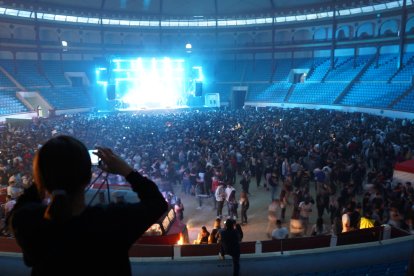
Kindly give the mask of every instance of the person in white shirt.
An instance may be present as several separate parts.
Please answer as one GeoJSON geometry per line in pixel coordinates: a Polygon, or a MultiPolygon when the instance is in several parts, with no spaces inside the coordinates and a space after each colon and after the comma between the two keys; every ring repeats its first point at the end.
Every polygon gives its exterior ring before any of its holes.
{"type": "Polygon", "coordinates": [[[284,239],[288,238],[289,234],[289,232],[287,228],[282,226],[282,224],[281,220],[277,220],[276,223],[276,227],[272,232],[272,239],[284,239]]]}
{"type": "Polygon", "coordinates": [[[16,178],[15,176],[11,176],[9,179],[9,184],[7,188],[7,195],[11,196],[12,199],[17,199],[23,192],[23,190],[17,182],[16,178]]]}
{"type": "Polygon", "coordinates": [[[227,197],[225,197],[228,209],[228,216],[232,215],[231,214],[230,209],[230,201],[229,203],[230,196],[233,191],[235,191],[235,189],[231,184],[227,184],[227,186],[225,190],[225,196],[227,197]]]}
{"type": "Polygon", "coordinates": [[[305,235],[307,235],[307,231],[308,227],[310,214],[312,211],[312,207],[313,205],[309,197],[308,196],[305,200],[299,203],[300,219],[301,220],[303,224],[304,230],[305,235]]]}
{"type": "Polygon", "coordinates": [[[226,194],[223,182],[220,181],[218,186],[215,192],[215,199],[217,203],[217,216],[218,218],[222,218],[222,210],[224,205],[224,201],[226,197],[226,194]]]}

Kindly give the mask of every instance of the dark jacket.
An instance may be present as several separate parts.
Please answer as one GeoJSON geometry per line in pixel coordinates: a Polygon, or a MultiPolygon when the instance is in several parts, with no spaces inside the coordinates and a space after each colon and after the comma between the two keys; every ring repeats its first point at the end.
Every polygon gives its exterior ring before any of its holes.
{"type": "Polygon", "coordinates": [[[227,254],[231,256],[239,256],[240,254],[240,246],[239,241],[240,239],[238,231],[234,229],[224,229],[220,231],[220,236],[219,241],[222,253],[227,254]]]}
{"type": "Polygon", "coordinates": [[[81,214],[61,223],[47,220],[43,217],[46,207],[41,201],[34,185],[25,192],[19,199],[11,219],[11,226],[18,243],[23,251],[25,264],[32,267],[32,275],[131,275],[131,271],[128,253],[130,247],[150,226],[158,220],[163,213],[167,211],[167,204],[157,187],[154,183],[136,172],[133,172],[126,177],[133,190],[139,195],[140,203],[114,203],[104,206],[87,207],[81,214]]]}

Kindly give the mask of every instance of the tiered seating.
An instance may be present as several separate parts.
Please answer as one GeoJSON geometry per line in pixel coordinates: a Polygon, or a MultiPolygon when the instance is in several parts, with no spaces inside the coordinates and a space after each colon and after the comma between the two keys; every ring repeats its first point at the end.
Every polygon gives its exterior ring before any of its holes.
{"type": "Polygon", "coordinates": [[[414,112],[414,91],[412,90],[411,92],[402,99],[395,105],[393,107],[394,110],[399,110],[403,111],[414,112]]]}
{"type": "Polygon", "coordinates": [[[273,80],[273,81],[278,82],[284,82],[288,80],[288,77],[291,70],[293,64],[291,59],[278,59],[280,60],[276,60],[274,73],[273,80]]]}
{"type": "MultiPolygon", "coordinates": [[[[53,85],[57,86],[64,85],[69,85],[68,80],[64,77],[64,73],[62,65],[63,64],[59,61],[43,61],[42,64],[43,69],[46,75],[53,85]]],[[[82,68],[81,66],[80,69],[82,68]]]]}
{"type": "Polygon", "coordinates": [[[362,69],[367,62],[373,57],[369,55],[364,56],[358,56],[354,62],[354,57],[344,57],[338,58],[337,63],[334,69],[329,72],[325,80],[326,81],[342,81],[349,82],[353,80],[362,69]]]}
{"type": "Polygon", "coordinates": [[[387,54],[379,56],[378,63],[374,61],[367,70],[361,77],[360,81],[388,81],[391,76],[397,71],[397,64],[398,56],[394,54],[387,54]]]}
{"type": "Polygon", "coordinates": [[[16,98],[15,94],[17,92],[14,90],[0,90],[0,115],[6,115],[24,112],[26,112],[29,110],[16,98]]]}
{"type": "MultiPolygon", "coordinates": [[[[14,83],[10,81],[10,80],[6,75],[1,72],[0,73],[0,88],[8,88],[15,87],[14,83]]],[[[2,64],[0,61],[0,66],[2,66],[2,64]]]]}
{"type": "Polygon", "coordinates": [[[335,100],[345,88],[349,83],[297,83],[296,86],[289,99],[289,102],[294,103],[302,103],[325,104],[333,104],[335,100]]]}
{"type": "Polygon", "coordinates": [[[397,81],[411,82],[414,75],[414,57],[411,53],[410,55],[406,54],[404,57],[403,62],[404,66],[403,67],[396,75],[393,79],[392,81],[394,82],[397,81]]]}
{"type": "Polygon", "coordinates": [[[293,60],[293,68],[298,69],[310,69],[316,61],[316,63],[319,63],[323,61],[318,59],[320,58],[310,59],[312,58],[299,58],[293,60]]]}
{"type": "Polygon", "coordinates": [[[17,64],[17,73],[15,74],[14,75],[12,71],[9,71],[16,79],[19,83],[23,84],[26,87],[50,86],[50,84],[44,76],[40,73],[38,69],[37,62],[35,61],[22,60],[18,60],[16,66],[17,64]]]}
{"type": "Polygon", "coordinates": [[[57,109],[69,109],[90,107],[93,106],[90,99],[82,87],[61,87],[59,88],[43,88],[39,91],[43,97],[45,97],[50,104],[57,109]]]}
{"type": "Polygon", "coordinates": [[[275,83],[271,85],[249,86],[248,96],[247,97],[246,101],[261,102],[284,102],[285,97],[288,92],[290,87],[293,84],[285,82],[281,82],[283,83],[275,83]]]}
{"type": "Polygon", "coordinates": [[[219,61],[216,65],[214,71],[214,79],[218,82],[241,82],[243,77],[244,71],[246,66],[246,62],[244,61],[219,61]]]}
{"type": "Polygon", "coordinates": [[[256,60],[255,62],[251,61],[247,62],[246,71],[245,69],[244,77],[244,81],[270,81],[272,74],[272,64],[271,60],[256,60]]]}
{"type": "Polygon", "coordinates": [[[340,103],[340,104],[345,105],[363,107],[381,108],[385,108],[391,104],[393,100],[394,100],[408,89],[410,85],[409,83],[394,83],[390,84],[382,83],[356,83],[351,89],[344,97],[340,103]]]}
{"type": "Polygon", "coordinates": [[[310,81],[322,81],[323,78],[326,74],[330,68],[330,59],[328,58],[326,59],[321,59],[315,60],[314,66],[312,72],[307,76],[307,80],[310,81]]]}

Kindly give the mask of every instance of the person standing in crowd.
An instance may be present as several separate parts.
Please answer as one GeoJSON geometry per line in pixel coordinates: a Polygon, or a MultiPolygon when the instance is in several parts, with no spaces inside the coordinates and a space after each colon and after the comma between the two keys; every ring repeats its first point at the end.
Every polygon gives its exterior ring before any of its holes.
{"type": "Polygon", "coordinates": [[[225,193],[228,212],[228,215],[231,219],[231,212],[233,211],[232,206],[233,208],[233,200],[235,200],[235,189],[232,184],[228,183],[226,188],[225,189],[225,193]],[[231,197],[232,193],[234,196],[231,197]]]}
{"type": "Polygon", "coordinates": [[[232,257],[233,265],[233,276],[238,276],[240,269],[240,246],[239,241],[240,239],[238,231],[235,229],[234,220],[228,218],[225,222],[225,228],[219,232],[219,237],[220,251],[219,255],[221,259],[225,259],[225,255],[229,255],[232,257]]]}
{"type": "Polygon", "coordinates": [[[281,220],[277,220],[276,223],[276,227],[272,232],[272,239],[284,239],[288,238],[289,234],[289,232],[287,228],[282,226],[282,222],[281,220]]]}
{"type": "Polygon", "coordinates": [[[299,214],[300,213],[299,209],[295,207],[293,210],[292,215],[290,221],[290,230],[289,230],[291,237],[303,237],[305,234],[305,229],[303,225],[302,221],[299,214]]]}
{"type": "Polygon", "coordinates": [[[191,194],[192,184],[190,178],[190,172],[187,168],[183,173],[182,184],[182,188],[184,192],[186,195],[190,195],[191,194]]]}
{"type": "Polygon", "coordinates": [[[223,215],[222,212],[225,200],[226,200],[226,194],[224,186],[224,183],[220,181],[218,186],[215,192],[215,199],[217,203],[217,218],[222,218],[223,215]]]}
{"type": "Polygon", "coordinates": [[[209,244],[214,244],[218,242],[218,238],[219,232],[221,229],[221,220],[220,218],[216,218],[214,222],[213,229],[211,231],[208,241],[209,244]]]}
{"type": "Polygon", "coordinates": [[[312,211],[312,207],[313,205],[309,197],[306,197],[305,200],[299,203],[300,220],[301,220],[304,228],[304,232],[306,236],[307,234],[308,226],[309,224],[310,214],[312,211]]]}
{"type": "Polygon", "coordinates": [[[32,267],[32,275],[81,275],[131,275],[131,269],[128,256],[128,251],[131,245],[154,223],[166,212],[168,207],[165,200],[155,184],[135,171],[123,160],[107,148],[98,148],[97,154],[101,161],[100,168],[109,173],[120,174],[126,178],[140,198],[139,203],[124,203],[120,204],[112,203],[105,206],[88,206],[85,202],[85,188],[91,181],[91,161],[87,148],[78,140],[69,136],[56,136],[45,143],[37,152],[33,162],[34,185],[27,189],[17,202],[9,220],[9,225],[23,251],[25,264],[32,267]]]}
{"type": "Polygon", "coordinates": [[[287,194],[285,190],[282,190],[280,194],[280,200],[281,214],[281,218],[280,218],[282,222],[285,220],[286,208],[289,202],[288,201],[287,194]]]}
{"type": "Polygon", "coordinates": [[[318,217],[316,224],[313,225],[311,231],[311,235],[314,236],[319,236],[326,235],[328,234],[328,230],[324,222],[322,217],[318,217]]]}
{"type": "Polygon", "coordinates": [[[23,189],[20,186],[16,177],[16,176],[13,175],[9,178],[7,190],[7,196],[8,194],[11,198],[12,199],[16,199],[23,193],[23,189]]]}
{"type": "Polygon", "coordinates": [[[272,172],[273,170],[271,164],[267,164],[264,170],[265,179],[264,186],[268,192],[269,189],[269,182],[272,176],[272,172]]]}
{"type": "Polygon", "coordinates": [[[250,177],[250,173],[247,171],[243,171],[242,176],[242,180],[241,178],[240,183],[242,187],[242,191],[249,195],[250,195],[249,193],[250,177]]]}
{"type": "Polygon", "coordinates": [[[174,210],[178,219],[182,221],[184,217],[184,206],[180,198],[177,198],[177,199],[174,205],[174,210]]]}
{"type": "Polygon", "coordinates": [[[263,165],[262,160],[259,156],[256,160],[255,170],[255,174],[257,187],[260,187],[262,177],[263,173],[263,165]]]}
{"type": "Polygon", "coordinates": [[[217,202],[215,194],[217,189],[219,185],[219,180],[217,176],[213,176],[212,178],[211,193],[213,195],[212,199],[213,198],[214,209],[217,209],[217,202]]]}
{"type": "Polygon", "coordinates": [[[280,192],[280,187],[278,177],[276,173],[272,173],[270,178],[268,179],[268,183],[271,189],[271,199],[272,201],[277,200],[279,200],[280,192]]]}
{"type": "Polygon", "coordinates": [[[248,223],[247,216],[247,210],[248,210],[250,205],[249,200],[247,194],[247,193],[242,191],[240,195],[240,199],[239,204],[241,208],[241,224],[243,225],[248,223]]]}
{"type": "Polygon", "coordinates": [[[238,211],[237,213],[238,206],[238,202],[236,199],[236,190],[232,190],[230,195],[228,199],[229,217],[230,218],[234,220],[237,220],[238,216],[238,211]]]}
{"type": "Polygon", "coordinates": [[[280,204],[279,200],[274,200],[269,204],[268,209],[268,223],[266,231],[267,237],[270,238],[271,236],[271,232],[276,226],[276,222],[279,217],[280,211],[280,204]]]}
{"type": "Polygon", "coordinates": [[[235,222],[235,230],[238,232],[239,242],[242,242],[244,235],[241,224],[235,222]]]}

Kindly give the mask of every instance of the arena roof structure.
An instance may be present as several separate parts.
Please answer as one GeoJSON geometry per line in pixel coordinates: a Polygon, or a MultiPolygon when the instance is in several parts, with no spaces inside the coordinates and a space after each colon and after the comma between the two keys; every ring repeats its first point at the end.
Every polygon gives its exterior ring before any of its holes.
{"type": "Polygon", "coordinates": [[[48,0],[26,1],[21,0],[11,1],[2,0],[0,5],[10,5],[16,8],[28,9],[33,10],[34,8],[45,11],[54,12],[59,11],[66,14],[71,13],[78,15],[81,13],[89,13],[92,15],[97,12],[108,16],[116,14],[119,18],[133,17],[161,17],[165,18],[184,17],[196,17],[200,18],[207,17],[215,18],[219,17],[238,16],[251,16],[255,17],[259,16],[280,15],[293,15],[316,12],[327,11],[332,11],[334,7],[341,9],[347,8],[351,9],[369,5],[378,5],[394,2],[402,2],[404,1],[366,0],[353,1],[339,0],[297,0],[293,1],[277,0],[209,0],[205,1],[183,0],[90,0],[86,1],[82,0],[48,0]]]}
{"type": "Polygon", "coordinates": [[[0,16],[15,18],[41,20],[51,22],[90,25],[105,25],[116,26],[177,28],[186,27],[200,27],[204,28],[275,25],[287,23],[303,22],[328,19],[334,17],[342,18],[372,14],[380,16],[382,12],[401,9],[404,5],[413,6],[413,0],[385,1],[386,0],[374,1],[361,0],[357,1],[329,0],[302,0],[289,2],[276,0],[227,0],[223,1],[213,0],[196,2],[188,0],[95,0],[87,1],[75,0],[71,1],[65,0],[49,0],[25,1],[17,0],[12,2],[0,0],[0,16]]]}

